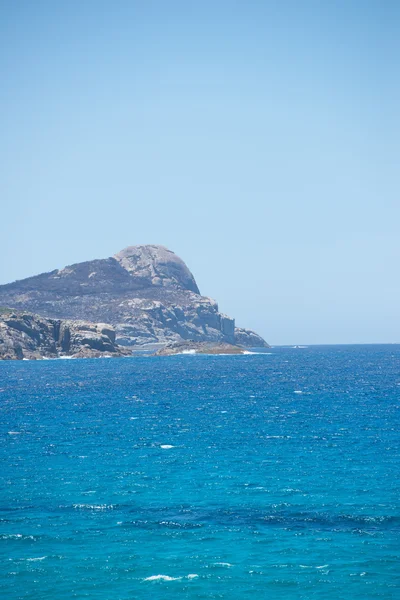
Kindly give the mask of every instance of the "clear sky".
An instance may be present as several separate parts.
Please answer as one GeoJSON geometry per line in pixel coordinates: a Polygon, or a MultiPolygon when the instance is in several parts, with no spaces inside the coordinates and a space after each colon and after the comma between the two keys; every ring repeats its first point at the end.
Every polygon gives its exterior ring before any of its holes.
{"type": "Polygon", "coordinates": [[[253,328],[273,344],[400,342],[399,53],[400,2],[389,0],[153,0],[18,0],[0,0],[0,147],[1,249],[0,284],[84,260],[110,256],[129,244],[162,243],[179,254],[193,271],[202,293],[217,298],[221,310],[236,318],[237,325],[253,328]]]}

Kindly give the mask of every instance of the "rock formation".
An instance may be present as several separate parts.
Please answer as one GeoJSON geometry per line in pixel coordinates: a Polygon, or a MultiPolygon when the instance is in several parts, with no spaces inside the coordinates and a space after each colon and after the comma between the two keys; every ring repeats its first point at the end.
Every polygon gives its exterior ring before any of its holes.
{"type": "Polygon", "coordinates": [[[121,356],[132,353],[127,348],[117,346],[115,342],[115,331],[111,326],[101,323],[97,324],[81,321],[67,321],[45,318],[30,313],[14,311],[7,309],[0,309],[0,360],[15,359],[29,359],[54,358],[62,356],[79,357],[121,356]]]}
{"type": "Polygon", "coordinates": [[[172,341],[181,342],[185,340],[229,343],[248,347],[267,346],[266,342],[254,332],[246,329],[236,328],[234,319],[220,313],[216,302],[208,297],[201,296],[193,275],[179,257],[162,245],[130,246],[110,258],[79,263],[64,268],[0,286],[0,305],[33,312],[52,319],[85,320],[92,322],[108,322],[115,328],[117,343],[129,346],[143,346],[149,344],[165,344],[172,341]]]}
{"type": "Polygon", "coordinates": [[[201,354],[220,355],[225,354],[234,355],[247,353],[244,349],[238,346],[227,343],[203,342],[170,342],[154,354],[157,356],[167,356],[179,354],[201,354]]]}

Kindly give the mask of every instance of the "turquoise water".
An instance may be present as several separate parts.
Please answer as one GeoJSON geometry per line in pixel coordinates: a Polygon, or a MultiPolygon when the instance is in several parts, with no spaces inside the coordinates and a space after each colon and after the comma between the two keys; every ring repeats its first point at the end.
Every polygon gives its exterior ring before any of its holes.
{"type": "Polygon", "coordinates": [[[399,496],[400,346],[276,348],[263,355],[147,357],[106,360],[7,362],[0,363],[0,597],[5,599],[64,600],[71,598],[109,600],[154,599],[347,599],[399,598],[400,513],[399,496]]]}

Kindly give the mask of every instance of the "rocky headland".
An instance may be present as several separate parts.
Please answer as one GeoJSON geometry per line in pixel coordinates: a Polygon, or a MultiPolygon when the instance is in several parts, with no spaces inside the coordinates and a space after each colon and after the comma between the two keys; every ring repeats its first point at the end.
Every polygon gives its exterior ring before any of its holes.
{"type": "Polygon", "coordinates": [[[162,245],[129,246],[112,257],[83,262],[0,286],[0,306],[9,307],[17,311],[27,311],[51,321],[67,321],[71,331],[79,330],[71,322],[85,322],[96,328],[96,323],[109,323],[115,332],[114,344],[139,348],[159,348],[171,342],[181,343],[186,341],[222,343],[246,347],[268,347],[267,343],[257,334],[250,330],[236,327],[234,319],[221,313],[215,300],[201,295],[193,275],[183,261],[175,254],[162,245]]]}

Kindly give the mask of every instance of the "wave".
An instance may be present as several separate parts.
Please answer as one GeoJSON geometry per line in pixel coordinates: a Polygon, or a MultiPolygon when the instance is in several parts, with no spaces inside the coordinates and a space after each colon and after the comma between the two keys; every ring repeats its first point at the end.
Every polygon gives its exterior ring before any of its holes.
{"type": "Polygon", "coordinates": [[[84,510],[100,510],[98,511],[112,510],[116,508],[116,505],[110,504],[111,505],[103,504],[98,505],[94,504],[74,504],[71,506],[75,509],[84,510]]]}
{"type": "Polygon", "coordinates": [[[166,528],[189,529],[219,525],[227,528],[232,525],[251,527],[271,527],[297,529],[311,528],[326,530],[345,530],[360,533],[385,529],[400,530],[400,517],[392,515],[335,514],[306,511],[297,511],[295,506],[285,503],[278,506],[272,505],[268,508],[253,508],[233,507],[229,509],[224,508],[211,510],[186,507],[184,511],[178,508],[164,508],[142,511],[139,518],[124,522],[124,527],[136,527],[146,529],[150,529],[162,527],[166,528]]]}
{"type": "Polygon", "coordinates": [[[308,565],[304,565],[300,564],[299,567],[301,568],[314,569],[312,568],[319,569],[326,569],[329,565],[327,564],[319,566],[308,565]]]}
{"type": "Polygon", "coordinates": [[[17,534],[0,534],[0,539],[3,540],[13,540],[11,539],[17,540],[15,539],[22,540],[33,540],[37,539],[35,537],[31,535],[17,534]]]}
{"type": "MultiPolygon", "coordinates": [[[[139,508],[131,504],[79,503],[69,505],[43,506],[42,509],[48,512],[61,511],[76,511],[99,512],[112,511],[118,515],[118,520],[123,527],[152,530],[157,528],[174,529],[194,529],[218,526],[229,527],[233,524],[240,527],[307,529],[311,528],[325,530],[346,530],[356,534],[365,534],[369,532],[373,535],[377,531],[387,530],[400,531],[400,516],[392,514],[378,514],[336,513],[332,506],[332,511],[302,510],[300,506],[286,502],[274,505],[247,507],[240,506],[224,507],[201,507],[186,505],[139,508]]],[[[20,533],[2,533],[0,539],[37,539],[20,533]]],[[[13,512],[30,511],[35,507],[29,506],[19,507],[0,507],[1,512],[13,512]]],[[[289,494],[301,493],[297,488],[284,488],[283,491],[289,494]]],[[[254,485],[255,489],[262,487],[254,485]]],[[[360,513],[364,507],[360,507],[360,513]]]]}
{"type": "Polygon", "coordinates": [[[199,577],[198,576],[197,574],[189,574],[185,576],[173,577],[166,575],[153,575],[148,577],[143,580],[145,581],[176,581],[184,579],[188,579],[191,580],[199,577]]]}

